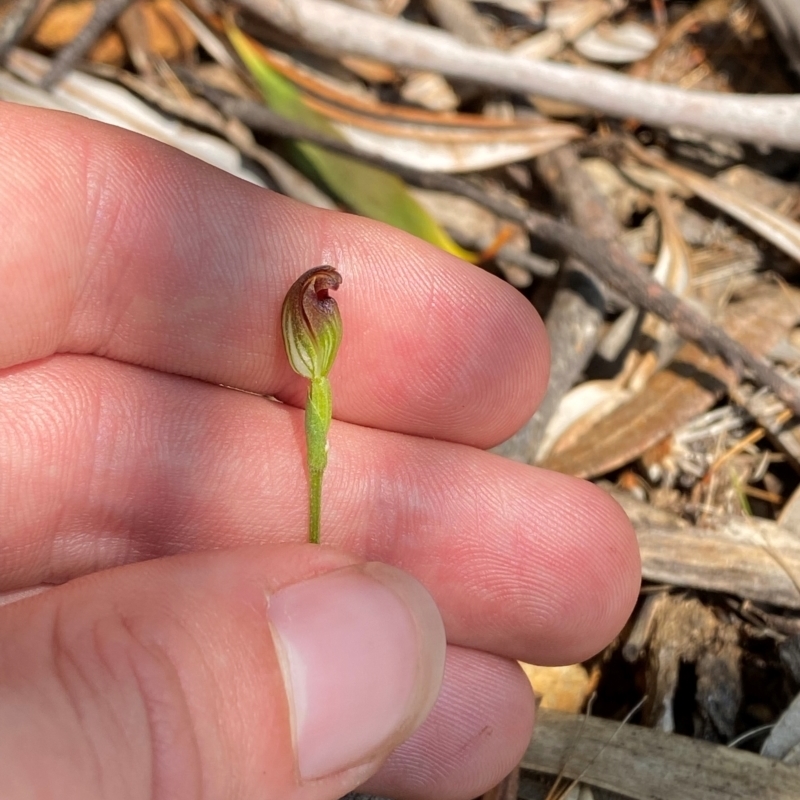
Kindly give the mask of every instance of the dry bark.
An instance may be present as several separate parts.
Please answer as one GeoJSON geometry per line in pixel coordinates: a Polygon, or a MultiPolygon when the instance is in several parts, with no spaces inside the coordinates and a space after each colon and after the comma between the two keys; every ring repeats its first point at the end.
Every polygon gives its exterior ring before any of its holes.
{"type": "Polygon", "coordinates": [[[748,752],[631,725],[620,726],[615,722],[592,718],[588,719],[551,710],[540,710],[534,735],[522,763],[523,768],[554,775],[562,771],[569,778],[576,777],[586,770],[581,782],[614,791],[638,800],[761,800],[796,800],[800,777],[800,768],[789,766],[748,752]]]}
{"type": "Polygon", "coordinates": [[[636,500],[628,494],[615,492],[613,496],[622,506],[631,520],[636,531],[642,558],[642,574],[645,579],[658,583],[723,593],[794,610],[800,609],[800,543],[794,534],[772,521],[753,517],[726,517],[704,526],[696,526],[673,514],[636,500]]]}

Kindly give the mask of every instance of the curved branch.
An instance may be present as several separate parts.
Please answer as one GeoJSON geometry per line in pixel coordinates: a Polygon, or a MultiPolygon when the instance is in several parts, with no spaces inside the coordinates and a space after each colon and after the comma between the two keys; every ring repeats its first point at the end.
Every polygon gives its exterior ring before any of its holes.
{"type": "Polygon", "coordinates": [[[612,116],[635,119],[660,127],[680,125],[744,141],[800,150],[800,95],[750,95],[687,91],[673,86],[641,80],[607,70],[580,67],[544,61],[532,61],[504,52],[462,43],[443,31],[430,27],[366,12],[328,0],[240,0],[241,4],[278,27],[312,44],[325,49],[361,55],[402,67],[440,72],[445,75],[515,92],[538,95],[580,105],[612,116]]]}

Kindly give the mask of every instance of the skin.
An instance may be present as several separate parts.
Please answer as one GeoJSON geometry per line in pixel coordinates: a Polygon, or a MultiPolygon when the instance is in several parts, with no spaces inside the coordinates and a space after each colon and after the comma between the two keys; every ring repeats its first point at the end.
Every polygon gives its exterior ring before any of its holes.
{"type": "Polygon", "coordinates": [[[530,690],[514,659],[553,665],[593,655],[617,634],[636,602],[640,568],[634,533],[618,505],[589,483],[510,462],[482,451],[512,434],[531,415],[547,386],[548,350],[543,325],[527,301],[503,282],[401,232],[353,216],[323,212],[249,185],[153,141],[69,115],[3,104],[0,116],[0,219],[5,220],[0,263],[0,502],[2,511],[0,643],[0,713],[6,721],[0,742],[9,797],[27,797],[48,787],[82,797],[335,797],[358,782],[395,797],[472,797],[502,778],[525,748],[534,718],[530,690]],[[281,669],[249,586],[268,591],[364,561],[384,561],[413,575],[434,596],[448,637],[444,682],[434,711],[415,733],[398,729],[360,768],[297,788],[295,774],[266,764],[292,764],[292,733],[284,709],[281,669]],[[328,263],[342,271],[344,282],[337,295],[346,334],[331,376],[335,408],[325,482],[321,548],[305,545],[307,519],[302,407],[308,386],[287,364],[280,332],[280,302],[294,279],[311,266],[328,263]],[[140,711],[152,661],[170,735],[140,711]]]}

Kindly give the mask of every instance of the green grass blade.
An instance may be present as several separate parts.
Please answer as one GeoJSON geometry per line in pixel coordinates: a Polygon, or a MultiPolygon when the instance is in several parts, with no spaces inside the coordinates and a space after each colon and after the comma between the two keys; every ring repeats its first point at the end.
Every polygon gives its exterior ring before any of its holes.
{"type": "MultiPolygon", "coordinates": [[[[357,213],[392,225],[417,236],[463,259],[474,262],[477,258],[475,254],[460,247],[411,195],[403,181],[394,175],[349,157],[330,152],[314,144],[295,141],[294,146],[301,157],[298,162],[311,166],[317,178],[344,204],[357,213]]],[[[267,105],[278,114],[326,135],[343,139],[337,129],[320,113],[306,106],[298,89],[268,64],[259,54],[255,45],[237,28],[228,26],[227,33],[231,42],[261,91],[267,105]]]]}

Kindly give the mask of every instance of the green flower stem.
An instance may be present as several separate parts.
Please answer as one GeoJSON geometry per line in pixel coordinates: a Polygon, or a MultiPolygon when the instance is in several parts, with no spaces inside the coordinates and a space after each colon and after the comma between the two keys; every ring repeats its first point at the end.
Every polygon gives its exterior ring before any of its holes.
{"type": "Polygon", "coordinates": [[[342,336],[342,325],[337,303],[328,292],[338,289],[342,280],[341,275],[329,265],[310,269],[298,278],[288,291],[282,306],[282,333],[288,360],[293,370],[310,381],[305,417],[309,487],[309,541],[317,544],[320,540],[321,494],[323,475],[327,462],[327,436],[332,416],[332,401],[330,384],[327,377],[338,351],[342,336]]]}
{"type": "Polygon", "coordinates": [[[330,384],[326,376],[311,379],[305,414],[305,424],[307,448],[307,459],[309,475],[309,542],[319,544],[320,536],[321,491],[323,475],[327,462],[328,446],[327,437],[332,415],[332,401],[330,384]]]}

